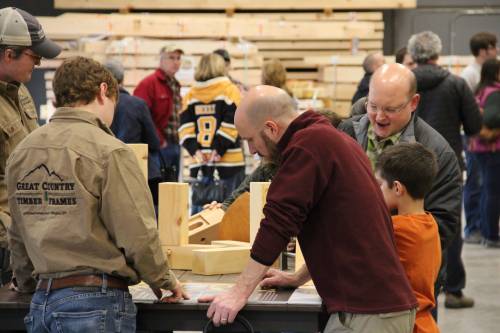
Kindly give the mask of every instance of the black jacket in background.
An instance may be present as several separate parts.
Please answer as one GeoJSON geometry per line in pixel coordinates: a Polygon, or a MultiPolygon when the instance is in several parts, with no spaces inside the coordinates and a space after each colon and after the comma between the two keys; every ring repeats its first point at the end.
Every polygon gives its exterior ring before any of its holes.
{"type": "Polygon", "coordinates": [[[370,80],[372,76],[372,73],[365,73],[365,74],[360,82],[354,95],[351,102],[353,104],[359,99],[367,96],[369,92],[369,86],[370,80]]]}
{"type": "Polygon", "coordinates": [[[461,125],[467,136],[475,135],[480,131],[482,123],[481,116],[473,94],[465,80],[436,65],[428,64],[418,66],[413,71],[417,80],[417,91],[420,95],[421,99],[416,111],[417,115],[441,134],[448,142],[454,151],[458,159],[461,168],[464,169],[464,162],[462,156],[462,151],[463,147],[460,133],[461,125]]]}

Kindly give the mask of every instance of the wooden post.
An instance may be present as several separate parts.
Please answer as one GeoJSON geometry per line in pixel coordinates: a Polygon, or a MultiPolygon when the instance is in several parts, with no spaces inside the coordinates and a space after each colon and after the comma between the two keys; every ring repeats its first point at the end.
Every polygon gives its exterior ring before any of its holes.
{"type": "Polygon", "coordinates": [[[185,183],[159,183],[159,211],[158,226],[161,245],[184,245],[188,244],[188,208],[189,185],[185,183]]]}
{"type": "Polygon", "coordinates": [[[271,182],[251,182],[250,185],[250,243],[253,244],[255,238],[260,226],[260,223],[264,216],[263,213],[263,208],[266,202],[267,193],[271,182]]]}
{"type": "Polygon", "coordinates": [[[298,239],[296,243],[295,262],[295,272],[296,272],[305,264],[305,260],[299,244],[298,239]]]}
{"type": "Polygon", "coordinates": [[[148,145],[146,144],[127,144],[133,151],[137,159],[142,172],[144,175],[147,182],[148,176],[148,145]]]}

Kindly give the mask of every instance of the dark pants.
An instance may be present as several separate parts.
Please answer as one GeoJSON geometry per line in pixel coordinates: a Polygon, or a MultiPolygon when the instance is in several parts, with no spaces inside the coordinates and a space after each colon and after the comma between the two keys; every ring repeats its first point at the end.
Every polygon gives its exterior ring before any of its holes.
{"type": "Polygon", "coordinates": [[[466,279],[466,275],[464,265],[461,256],[463,244],[463,241],[461,233],[461,223],[460,228],[453,240],[448,250],[447,255],[447,260],[446,281],[444,290],[447,292],[456,294],[461,295],[461,290],[465,288],[466,279]]]}
{"type": "Polygon", "coordinates": [[[10,252],[5,248],[0,248],[0,286],[2,286],[10,282],[12,277],[12,272],[10,268],[10,252]]]}
{"type": "MultiPolygon", "coordinates": [[[[223,194],[224,199],[230,196],[230,195],[241,183],[244,179],[245,177],[245,173],[243,168],[242,170],[238,172],[234,175],[231,177],[223,179],[220,179],[220,181],[224,187],[223,194]]],[[[191,214],[193,215],[198,213],[203,210],[203,206],[196,205],[192,205],[191,210],[191,214]]]]}
{"type": "Polygon", "coordinates": [[[464,185],[463,196],[466,224],[464,232],[466,237],[470,236],[471,234],[480,232],[480,219],[481,217],[480,212],[481,186],[480,167],[474,153],[468,152],[466,149],[465,153],[466,159],[466,171],[467,177],[464,185]]]}
{"type": "Polygon", "coordinates": [[[481,188],[481,198],[480,202],[481,216],[480,222],[482,236],[487,240],[496,241],[499,239],[500,200],[500,152],[493,152],[489,153],[479,153],[475,154],[480,168],[483,181],[481,188]]]}
{"type": "Polygon", "coordinates": [[[176,144],[169,144],[166,148],[160,149],[160,153],[162,158],[163,158],[163,161],[167,167],[174,167],[175,169],[175,177],[178,181],[179,176],[180,162],[180,146],[176,144]]]}

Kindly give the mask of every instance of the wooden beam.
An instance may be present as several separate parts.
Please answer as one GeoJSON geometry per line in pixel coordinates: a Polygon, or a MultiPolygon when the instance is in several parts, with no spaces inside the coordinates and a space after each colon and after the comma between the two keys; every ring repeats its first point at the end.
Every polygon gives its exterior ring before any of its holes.
{"type": "Polygon", "coordinates": [[[264,216],[263,211],[264,206],[266,202],[267,193],[271,182],[251,182],[250,185],[250,243],[253,244],[258,231],[260,227],[260,223],[264,216]]]}
{"type": "Polygon", "coordinates": [[[76,20],[70,16],[56,17],[40,17],[39,20],[42,25],[47,36],[54,39],[63,39],[93,35],[139,37],[172,38],[237,38],[279,40],[309,40],[348,39],[365,36],[376,33],[376,23],[367,21],[361,22],[347,21],[343,22],[327,21],[309,22],[293,21],[272,21],[263,19],[241,20],[229,18],[197,19],[194,25],[192,19],[172,16],[132,14],[121,15],[115,14],[88,14],[85,19],[76,20]]]}
{"type": "Polygon", "coordinates": [[[226,274],[241,273],[249,261],[250,255],[250,246],[236,246],[234,247],[226,247],[211,249],[203,249],[193,250],[193,255],[192,272],[196,274],[207,275],[226,274]]]}
{"type": "Polygon", "coordinates": [[[213,245],[224,247],[233,247],[237,246],[244,247],[250,247],[250,243],[249,242],[245,242],[232,240],[216,240],[211,243],[213,245]]]}
{"type": "Polygon", "coordinates": [[[188,210],[189,206],[188,202],[189,190],[189,185],[185,183],[159,183],[159,207],[158,228],[161,245],[188,245],[188,210]]]}
{"type": "Polygon", "coordinates": [[[364,74],[363,68],[356,66],[330,66],[321,68],[319,77],[321,81],[326,82],[351,82],[355,83],[360,81],[364,74]]]}
{"type": "Polygon", "coordinates": [[[55,8],[60,9],[76,9],[80,10],[97,9],[122,9],[124,8],[139,9],[173,10],[184,9],[209,10],[220,9],[241,9],[266,10],[319,9],[329,8],[340,9],[385,9],[408,8],[416,8],[416,0],[380,0],[376,1],[370,0],[312,0],[308,1],[296,0],[206,0],[202,1],[198,0],[169,1],[163,0],[59,0],[55,0],[55,8]]]}
{"type": "Polygon", "coordinates": [[[219,232],[219,225],[223,218],[225,213],[223,209],[219,208],[212,209],[208,209],[204,210],[199,213],[194,215],[189,218],[189,244],[210,244],[213,240],[217,239],[219,232]]]}
{"type": "Polygon", "coordinates": [[[186,244],[188,245],[177,246],[163,245],[162,248],[167,257],[170,269],[190,270],[192,269],[193,257],[193,250],[215,248],[219,246],[196,244],[186,244]]]}
{"type": "Polygon", "coordinates": [[[249,222],[250,212],[249,208],[250,204],[250,195],[248,191],[242,194],[228,207],[219,227],[219,232],[218,239],[223,240],[232,240],[248,242],[250,238],[250,230],[249,232],[250,224],[249,222]]]}
{"type": "Polygon", "coordinates": [[[127,146],[131,148],[135,155],[138,161],[138,163],[143,174],[147,182],[148,178],[148,145],[146,144],[127,144],[127,146]]]}
{"type": "MultiPolygon", "coordinates": [[[[351,41],[344,41],[338,40],[340,41],[260,41],[254,42],[260,51],[284,50],[303,51],[312,50],[350,50],[353,46],[351,41]]],[[[381,50],[383,47],[383,40],[361,40],[358,45],[358,49],[376,49],[381,50]]],[[[310,52],[306,55],[322,55],[315,52],[310,52]]],[[[330,53],[334,54],[336,53],[334,51],[330,53]]]]}

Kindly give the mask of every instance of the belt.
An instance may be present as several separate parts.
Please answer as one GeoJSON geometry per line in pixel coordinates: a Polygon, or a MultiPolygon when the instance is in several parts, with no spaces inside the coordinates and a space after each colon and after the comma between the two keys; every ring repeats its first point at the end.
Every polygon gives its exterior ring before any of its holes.
{"type": "MultiPolygon", "coordinates": [[[[50,287],[51,290],[67,288],[76,287],[99,287],[103,286],[103,279],[102,275],[76,275],[60,278],[53,278],[50,287]]],[[[115,277],[107,276],[107,288],[112,288],[124,290],[128,290],[128,284],[122,279],[115,277]]],[[[43,279],[39,281],[37,286],[37,290],[47,290],[49,283],[49,279],[43,279]]]]}

